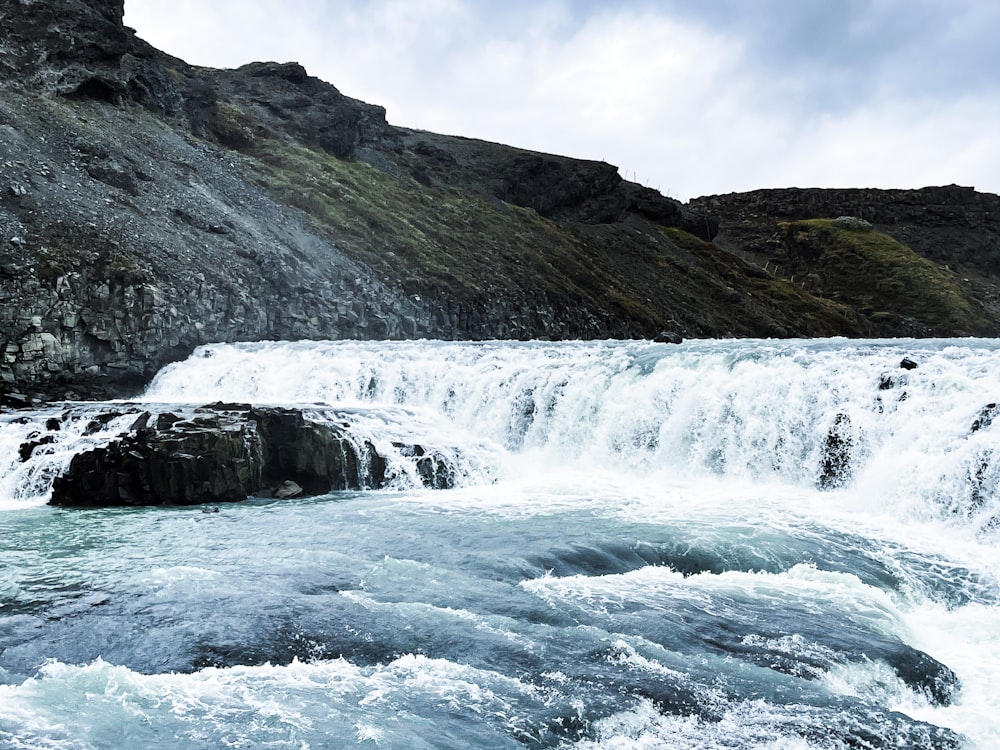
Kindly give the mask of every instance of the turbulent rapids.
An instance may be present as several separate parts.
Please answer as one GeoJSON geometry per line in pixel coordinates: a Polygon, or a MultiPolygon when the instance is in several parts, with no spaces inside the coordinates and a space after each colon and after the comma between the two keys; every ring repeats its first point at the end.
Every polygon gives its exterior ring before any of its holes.
{"type": "Polygon", "coordinates": [[[31,748],[153,747],[608,748],[990,748],[1000,744],[1000,552],[1000,422],[1000,342],[992,340],[822,341],[696,341],[677,346],[644,342],[279,342],[206,346],[160,372],[140,399],[106,404],[67,403],[0,418],[0,746],[31,748]],[[316,486],[311,497],[274,500],[262,478],[224,506],[68,510],[47,505],[78,457],[149,435],[149,425],[204,421],[204,404],[241,402],[259,432],[266,410],[297,410],[312,427],[378,457],[378,480],[316,486]]]}

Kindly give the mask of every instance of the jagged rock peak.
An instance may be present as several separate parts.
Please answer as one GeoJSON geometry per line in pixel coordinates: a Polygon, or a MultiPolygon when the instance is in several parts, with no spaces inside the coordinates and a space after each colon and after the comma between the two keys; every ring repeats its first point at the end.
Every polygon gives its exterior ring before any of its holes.
{"type": "Polygon", "coordinates": [[[5,37],[0,57],[0,68],[6,81],[51,94],[81,94],[109,99],[120,98],[127,94],[122,74],[122,58],[129,50],[135,38],[133,32],[123,25],[124,0],[1,0],[0,5],[0,21],[5,37]]]}

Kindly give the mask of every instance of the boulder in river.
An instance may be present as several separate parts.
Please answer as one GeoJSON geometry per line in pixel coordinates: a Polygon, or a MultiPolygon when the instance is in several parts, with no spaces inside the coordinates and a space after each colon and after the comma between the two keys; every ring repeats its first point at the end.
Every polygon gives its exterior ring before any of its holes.
{"type": "MultiPolygon", "coordinates": [[[[54,481],[51,504],[63,506],[90,506],[186,505],[241,501],[254,494],[283,498],[317,495],[336,490],[381,488],[387,481],[386,460],[369,441],[352,436],[348,423],[331,410],[320,419],[307,419],[301,409],[274,407],[254,407],[244,404],[215,404],[194,409],[188,407],[139,416],[131,429],[106,445],[76,454],[66,472],[54,481]]],[[[424,484],[433,488],[447,488],[453,485],[454,473],[435,455],[433,464],[417,472],[424,484]]],[[[404,445],[400,455],[430,459],[431,454],[421,445],[404,445]]]]}
{"type": "Polygon", "coordinates": [[[824,490],[835,489],[844,485],[850,478],[852,469],[851,462],[855,442],[850,416],[844,413],[838,413],[833,424],[829,430],[825,441],[819,476],[817,482],[819,488],[824,490]]]}

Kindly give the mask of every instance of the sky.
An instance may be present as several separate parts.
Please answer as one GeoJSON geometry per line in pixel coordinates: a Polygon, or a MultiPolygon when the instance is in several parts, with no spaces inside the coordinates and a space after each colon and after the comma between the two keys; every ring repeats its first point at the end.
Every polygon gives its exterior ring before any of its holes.
{"type": "Polygon", "coordinates": [[[846,187],[913,188],[954,183],[1000,194],[1000,2],[993,0],[375,0],[125,0],[125,22],[156,47],[196,65],[231,68],[254,61],[295,61],[348,96],[384,106],[393,125],[489,140],[539,151],[610,162],[626,177],[683,201],[697,196],[774,187],[846,187]]]}

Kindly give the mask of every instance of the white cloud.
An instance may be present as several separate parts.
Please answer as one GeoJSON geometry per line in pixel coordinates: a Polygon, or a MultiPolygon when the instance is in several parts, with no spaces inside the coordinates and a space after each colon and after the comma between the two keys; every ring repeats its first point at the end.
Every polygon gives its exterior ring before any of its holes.
{"type": "MultiPolygon", "coordinates": [[[[916,50],[933,48],[942,60],[954,38],[969,57],[970,35],[980,33],[967,18],[997,18],[966,0],[939,34],[925,2],[907,23],[907,35],[893,34],[884,55],[869,48],[898,5],[884,1],[871,11],[876,22],[855,18],[849,26],[865,31],[850,53],[836,51],[825,34],[823,55],[812,57],[780,19],[755,19],[751,25],[705,23],[689,10],[682,18],[662,10],[670,3],[587,5],[566,0],[493,6],[468,0],[384,0],[362,3],[309,0],[292,4],[268,0],[214,2],[126,0],[126,20],[154,45],[196,64],[231,67],[259,59],[296,60],[349,95],[385,106],[392,123],[615,163],[629,176],[682,199],[708,193],[792,185],[907,187],[956,182],[995,192],[1000,188],[994,133],[1000,113],[988,91],[950,94],[947,81],[962,77],[960,71],[926,75],[938,83],[922,95],[916,50]],[[770,30],[779,27],[781,44],[762,55],[770,30]]],[[[776,0],[768,6],[775,17],[782,4],[776,0]]],[[[802,24],[819,18],[802,11],[802,24]]]]}
{"type": "Polygon", "coordinates": [[[983,124],[1000,122],[1000,103],[965,99],[941,108],[934,101],[910,102],[887,102],[857,110],[840,117],[824,119],[803,127],[785,168],[786,177],[796,161],[810,164],[808,169],[826,184],[857,186],[915,188],[956,182],[988,191],[996,190],[996,166],[1000,161],[1000,144],[983,124]]]}

